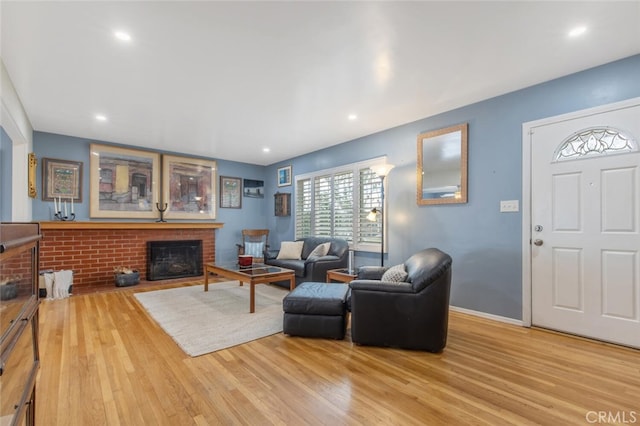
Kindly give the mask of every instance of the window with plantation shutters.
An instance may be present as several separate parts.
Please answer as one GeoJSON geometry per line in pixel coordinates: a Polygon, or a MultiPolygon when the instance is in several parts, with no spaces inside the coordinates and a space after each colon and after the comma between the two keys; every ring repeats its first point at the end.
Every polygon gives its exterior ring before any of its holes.
{"type": "Polygon", "coordinates": [[[314,214],[313,223],[313,236],[323,236],[332,237],[332,206],[333,202],[332,179],[332,175],[326,175],[324,176],[319,176],[314,178],[314,199],[313,210],[314,214]]]}
{"type": "Polygon", "coordinates": [[[354,234],[353,226],[354,212],[354,199],[353,201],[354,185],[353,172],[349,171],[335,174],[333,181],[333,193],[334,197],[333,202],[333,237],[342,238],[352,243],[354,234]]]}
{"type": "Polygon", "coordinates": [[[295,211],[295,237],[322,236],[343,238],[348,241],[353,249],[368,251],[380,251],[381,235],[381,223],[368,221],[367,216],[374,207],[381,208],[381,181],[370,167],[382,163],[385,159],[378,159],[352,164],[337,168],[295,177],[295,192],[296,196],[295,211]]]}
{"type": "Polygon", "coordinates": [[[296,190],[295,213],[296,218],[295,223],[296,228],[295,229],[296,238],[302,238],[311,236],[311,227],[312,205],[313,205],[311,197],[311,178],[296,180],[296,190]]]}
{"type": "Polygon", "coordinates": [[[369,167],[359,170],[360,182],[360,186],[358,218],[358,243],[363,244],[381,244],[381,224],[380,220],[373,222],[366,218],[373,208],[380,208],[381,196],[381,181],[373,171],[369,167]]]}

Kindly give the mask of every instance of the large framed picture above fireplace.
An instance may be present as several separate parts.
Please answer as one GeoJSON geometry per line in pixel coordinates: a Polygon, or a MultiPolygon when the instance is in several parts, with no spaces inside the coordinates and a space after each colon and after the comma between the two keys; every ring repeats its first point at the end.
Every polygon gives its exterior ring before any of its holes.
{"type": "Polygon", "coordinates": [[[182,219],[203,220],[216,218],[216,161],[168,155],[163,155],[162,159],[163,167],[163,175],[162,204],[167,207],[163,216],[167,219],[182,219]]]}
{"type": "Polygon", "coordinates": [[[160,166],[160,155],[156,153],[147,151],[121,148],[107,145],[91,144],[90,151],[90,217],[95,218],[155,218],[160,215],[155,205],[159,200],[160,166]]]}

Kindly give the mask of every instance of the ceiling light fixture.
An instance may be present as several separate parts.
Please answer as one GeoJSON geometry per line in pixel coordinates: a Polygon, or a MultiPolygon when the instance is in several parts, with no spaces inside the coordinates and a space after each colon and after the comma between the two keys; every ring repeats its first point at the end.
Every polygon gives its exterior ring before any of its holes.
{"type": "Polygon", "coordinates": [[[265,147],[264,149],[263,147],[263,152],[266,153],[270,152],[270,148],[265,147]]]}
{"type": "Polygon", "coordinates": [[[114,31],[114,35],[118,40],[122,41],[127,42],[131,41],[131,37],[130,34],[127,33],[122,31],[116,31],[115,33],[114,31]]]}
{"type": "Polygon", "coordinates": [[[580,26],[574,28],[568,33],[569,37],[577,37],[585,33],[587,29],[585,26],[580,26]]]}
{"type": "Polygon", "coordinates": [[[349,114],[348,117],[348,119],[352,121],[357,119],[357,115],[355,114],[349,114]]]}
{"type": "Polygon", "coordinates": [[[95,114],[95,119],[99,121],[107,121],[107,117],[106,116],[101,114],[97,114],[96,116],[95,114]]]}

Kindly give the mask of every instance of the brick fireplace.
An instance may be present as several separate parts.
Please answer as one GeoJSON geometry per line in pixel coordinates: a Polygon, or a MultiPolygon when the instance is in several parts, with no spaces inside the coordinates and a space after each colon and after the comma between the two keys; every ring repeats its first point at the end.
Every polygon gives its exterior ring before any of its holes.
{"type": "Polygon", "coordinates": [[[40,245],[40,270],[54,269],[52,270],[69,269],[74,271],[73,288],[88,291],[106,286],[114,286],[113,268],[120,266],[125,266],[139,271],[141,280],[147,280],[147,241],[202,240],[202,263],[215,261],[215,229],[223,227],[222,223],[159,223],[115,222],[41,222],[42,239],[40,245]]]}

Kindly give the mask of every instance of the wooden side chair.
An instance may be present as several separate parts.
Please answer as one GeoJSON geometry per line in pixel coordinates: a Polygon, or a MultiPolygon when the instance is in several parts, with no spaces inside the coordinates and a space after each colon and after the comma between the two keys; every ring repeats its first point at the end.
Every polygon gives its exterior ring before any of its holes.
{"type": "Polygon", "coordinates": [[[264,263],[264,251],[268,249],[268,241],[269,229],[244,229],[241,231],[242,237],[242,244],[236,244],[238,248],[238,255],[249,255],[253,256],[253,263],[264,263]]]}

